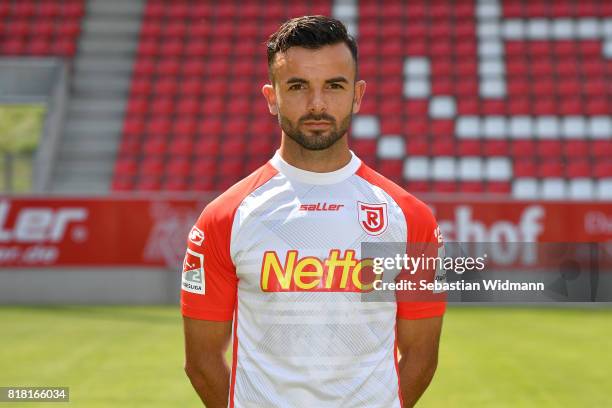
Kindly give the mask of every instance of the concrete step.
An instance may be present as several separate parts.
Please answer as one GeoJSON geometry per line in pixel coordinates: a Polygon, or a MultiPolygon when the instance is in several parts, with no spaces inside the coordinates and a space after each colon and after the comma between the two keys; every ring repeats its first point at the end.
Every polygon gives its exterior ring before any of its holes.
{"type": "Polygon", "coordinates": [[[119,80],[126,81],[130,81],[132,76],[128,73],[123,73],[119,74],[100,72],[91,72],[87,71],[77,75],[73,76],[73,82],[83,82],[100,80],[115,81],[119,80]]]}
{"type": "Polygon", "coordinates": [[[139,19],[135,16],[132,18],[122,18],[124,15],[113,15],[105,16],[95,16],[85,21],[83,25],[82,38],[80,39],[97,36],[135,36],[139,34],[140,28],[139,19]]]}
{"type": "Polygon", "coordinates": [[[104,55],[120,57],[121,56],[133,57],[136,51],[138,43],[138,38],[125,37],[120,40],[114,39],[105,39],[103,40],[98,37],[95,39],[84,39],[79,42],[79,56],[87,56],[104,55]]]}
{"type": "Polygon", "coordinates": [[[68,110],[69,117],[106,119],[109,118],[120,120],[122,120],[126,103],[125,98],[100,98],[96,100],[91,100],[87,98],[73,97],[69,103],[68,110]]]}
{"type": "Polygon", "coordinates": [[[76,117],[72,118],[68,117],[63,134],[65,139],[69,139],[73,137],[83,137],[87,138],[92,137],[100,137],[104,135],[119,135],[122,129],[123,121],[114,121],[94,119],[90,119],[86,118],[84,119],[76,117]]]}
{"type": "Polygon", "coordinates": [[[126,75],[131,76],[133,61],[131,58],[121,57],[104,57],[94,56],[92,57],[78,57],[75,62],[73,76],[78,77],[85,74],[91,74],[104,73],[116,75],[126,75]]]}
{"type": "Polygon", "coordinates": [[[111,140],[94,140],[84,141],[82,140],[74,143],[67,141],[63,145],[59,153],[59,157],[69,158],[87,158],[93,160],[99,159],[101,155],[109,158],[113,157],[116,153],[118,142],[111,140]]]}
{"type": "Polygon", "coordinates": [[[109,94],[128,95],[131,77],[123,74],[119,77],[115,77],[104,75],[88,75],[79,76],[73,79],[72,86],[74,92],[83,96],[86,94],[89,95],[98,95],[100,96],[109,94]]]}
{"type": "Polygon", "coordinates": [[[53,184],[51,191],[57,194],[66,194],[105,193],[110,190],[110,180],[106,179],[99,179],[87,179],[83,180],[79,179],[76,180],[72,179],[66,179],[56,180],[53,184]]]}
{"type": "Polygon", "coordinates": [[[94,160],[91,156],[66,154],[61,152],[58,156],[59,161],[57,164],[55,171],[55,175],[61,178],[74,179],[79,179],[85,177],[90,177],[94,178],[102,176],[112,176],[114,160],[107,158],[104,160],[94,160]]]}
{"type": "Polygon", "coordinates": [[[144,7],[144,1],[140,0],[132,0],[128,1],[122,0],[88,0],[87,16],[110,15],[116,15],[125,16],[127,15],[140,17],[144,7]]]}

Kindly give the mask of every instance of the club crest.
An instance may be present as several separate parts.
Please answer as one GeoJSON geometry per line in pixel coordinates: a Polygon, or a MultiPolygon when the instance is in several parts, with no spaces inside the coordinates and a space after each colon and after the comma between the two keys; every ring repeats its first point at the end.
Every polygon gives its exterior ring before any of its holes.
{"type": "Polygon", "coordinates": [[[357,201],[358,211],[358,220],[363,230],[370,235],[374,235],[374,236],[382,234],[386,229],[388,221],[387,216],[387,207],[386,203],[374,204],[357,201]]]}

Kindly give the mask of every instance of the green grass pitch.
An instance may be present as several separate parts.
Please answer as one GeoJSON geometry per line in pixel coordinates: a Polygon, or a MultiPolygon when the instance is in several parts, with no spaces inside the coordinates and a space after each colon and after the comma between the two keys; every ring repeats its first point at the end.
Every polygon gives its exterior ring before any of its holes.
{"type": "MultiPolygon", "coordinates": [[[[183,372],[183,351],[181,318],[176,307],[0,307],[0,386],[70,386],[71,403],[51,405],[94,408],[119,407],[196,407],[201,405],[183,372]]],[[[438,371],[430,387],[420,402],[418,407],[546,407],[609,406],[609,375],[612,364],[612,309],[458,308],[451,307],[445,318],[438,371]]],[[[49,407],[48,403],[1,403],[2,407],[49,407]]]]}

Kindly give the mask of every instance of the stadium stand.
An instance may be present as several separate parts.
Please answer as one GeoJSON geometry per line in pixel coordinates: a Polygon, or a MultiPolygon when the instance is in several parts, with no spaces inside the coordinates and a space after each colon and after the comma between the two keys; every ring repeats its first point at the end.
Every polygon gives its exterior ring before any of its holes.
{"type": "Polygon", "coordinates": [[[612,125],[611,111],[612,3],[596,1],[480,1],[472,2],[384,1],[367,0],[337,4],[320,1],[305,5],[292,2],[267,2],[263,15],[258,2],[224,3],[150,0],[146,7],[113,183],[114,190],[222,190],[268,159],[279,139],[275,121],[269,115],[258,90],[267,77],[263,41],[285,18],[311,13],[333,14],[346,21],[359,38],[361,75],[369,84],[361,112],[354,118],[351,144],[356,154],[413,192],[452,192],[509,194],[521,198],[591,198],[610,185],[612,170],[610,165],[612,125]]]}
{"type": "Polygon", "coordinates": [[[123,132],[123,136],[118,155],[113,186],[115,190],[222,190],[266,161],[274,151],[278,138],[274,118],[269,115],[260,93],[260,88],[267,80],[267,68],[264,43],[268,35],[290,16],[308,14],[330,14],[330,2],[315,1],[307,5],[290,2],[266,2],[265,15],[261,13],[263,3],[251,2],[241,5],[237,2],[218,4],[210,2],[183,2],[149,1],[145,9],[123,132]]]}
{"type": "Polygon", "coordinates": [[[54,1],[28,0],[13,1],[1,0],[0,5],[0,55],[7,56],[57,56],[72,57],[76,51],[76,42],[80,32],[80,21],[84,13],[84,5],[82,0],[54,1]]]}

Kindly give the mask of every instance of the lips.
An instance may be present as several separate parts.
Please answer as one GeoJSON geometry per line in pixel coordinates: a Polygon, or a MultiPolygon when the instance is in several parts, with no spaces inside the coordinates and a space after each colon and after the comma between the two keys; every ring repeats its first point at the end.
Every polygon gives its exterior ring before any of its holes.
{"type": "Polygon", "coordinates": [[[319,122],[307,121],[309,122],[304,122],[304,125],[309,127],[320,128],[330,127],[330,122],[319,122]]]}

